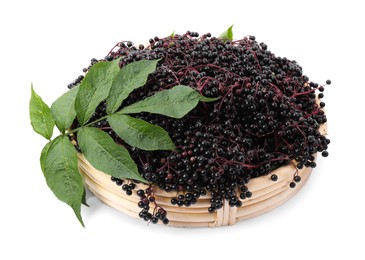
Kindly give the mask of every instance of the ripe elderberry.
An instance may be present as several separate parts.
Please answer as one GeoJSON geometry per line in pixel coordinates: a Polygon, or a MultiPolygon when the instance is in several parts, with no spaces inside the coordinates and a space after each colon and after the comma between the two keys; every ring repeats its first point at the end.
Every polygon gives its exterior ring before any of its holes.
{"type": "Polygon", "coordinates": [[[271,177],[272,182],[273,181],[277,181],[278,180],[278,176],[276,174],[272,174],[271,177]]]}

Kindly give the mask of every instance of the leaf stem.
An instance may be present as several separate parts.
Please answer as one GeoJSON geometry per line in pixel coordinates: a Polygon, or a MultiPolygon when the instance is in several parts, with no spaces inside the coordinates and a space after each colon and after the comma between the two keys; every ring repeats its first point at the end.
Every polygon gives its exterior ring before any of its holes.
{"type": "Polygon", "coordinates": [[[89,126],[99,122],[103,120],[108,118],[111,115],[107,115],[105,116],[104,116],[96,120],[86,124],[82,126],[81,126],[69,131],[66,131],[65,134],[69,136],[71,134],[75,133],[80,129],[85,126],[89,126]]]}

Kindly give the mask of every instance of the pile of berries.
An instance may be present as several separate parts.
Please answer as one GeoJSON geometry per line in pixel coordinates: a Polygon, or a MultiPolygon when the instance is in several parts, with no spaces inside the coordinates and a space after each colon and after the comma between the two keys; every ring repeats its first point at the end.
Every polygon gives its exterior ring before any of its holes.
{"type": "MultiPolygon", "coordinates": [[[[122,106],[128,105],[152,95],[157,92],[180,84],[192,87],[207,97],[219,97],[218,101],[210,103],[200,102],[198,106],[182,119],[175,119],[148,113],[140,113],[136,117],[165,128],[177,147],[175,151],[145,151],[130,146],[122,141],[110,128],[107,122],[99,122],[96,126],[107,132],[118,143],[126,147],[139,167],[140,174],[152,184],[145,190],[136,191],[141,200],[138,205],[142,210],[139,217],[154,224],[160,220],[167,225],[166,211],[156,204],[153,190],[157,187],[166,191],[176,193],[176,197],[171,200],[171,204],[186,207],[196,203],[199,198],[208,192],[211,196],[211,205],[207,211],[214,212],[222,207],[225,199],[231,207],[241,207],[244,199],[253,196],[247,185],[250,179],[268,174],[279,167],[295,162],[295,168],[316,167],[314,154],[320,152],[324,158],[328,156],[327,148],[330,140],[319,132],[320,125],[328,121],[322,109],[326,103],[317,101],[317,97],[322,100],[325,86],[332,83],[328,80],[322,85],[312,82],[302,73],[302,69],[297,62],[277,56],[270,52],[266,44],[257,42],[254,36],[249,36],[240,40],[228,41],[213,37],[208,33],[200,36],[197,32],[188,32],[182,35],[175,35],[164,38],[155,37],[149,40],[149,46],[135,46],[131,41],[119,42],[104,59],[110,61],[121,57],[120,67],[139,60],[161,59],[155,72],[150,75],[146,85],[136,90],[123,102],[122,106]],[[149,211],[153,204],[153,214],[149,211]]],[[[135,186],[132,180],[122,185],[123,181],[112,178],[127,194],[131,194],[135,186]]],[[[106,114],[103,102],[94,115],[94,120],[106,114]]],[[[301,179],[297,173],[293,173],[293,180],[289,186],[293,188],[301,179]]],[[[82,80],[82,76],[68,86],[71,88],[82,80]]],[[[84,69],[84,73],[98,60],[93,59],[89,67],[84,69]]],[[[272,174],[271,181],[277,181],[279,176],[272,174]]]]}

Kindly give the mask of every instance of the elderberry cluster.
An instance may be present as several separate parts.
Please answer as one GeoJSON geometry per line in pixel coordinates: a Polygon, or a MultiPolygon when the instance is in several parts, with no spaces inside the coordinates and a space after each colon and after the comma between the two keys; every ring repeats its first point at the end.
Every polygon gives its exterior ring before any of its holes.
{"type": "Polygon", "coordinates": [[[138,202],[138,206],[142,209],[139,213],[139,217],[154,224],[158,223],[158,221],[160,221],[164,224],[168,224],[169,223],[169,219],[167,217],[167,213],[163,208],[156,204],[154,195],[153,194],[153,189],[154,188],[150,187],[144,191],[143,189],[139,189],[136,194],[140,197],[140,201],[138,202]],[[154,214],[153,214],[149,212],[151,203],[154,203],[154,211],[153,209],[154,214]]]}
{"type": "MultiPolygon", "coordinates": [[[[147,190],[139,189],[135,192],[140,199],[138,203],[138,207],[142,209],[139,213],[139,217],[146,221],[149,221],[154,224],[158,223],[159,220],[164,224],[168,224],[169,220],[167,217],[167,212],[161,207],[156,203],[154,193],[155,187],[151,186],[146,189],[147,190]],[[153,206],[153,214],[149,212],[151,207],[151,203],[153,206]]],[[[136,187],[136,183],[130,182],[127,184],[121,179],[115,177],[111,177],[111,181],[116,183],[117,186],[122,186],[122,190],[129,196],[133,195],[133,191],[136,187]]],[[[139,183],[137,180],[133,182],[139,183]]]]}
{"type": "MultiPolygon", "coordinates": [[[[176,151],[144,151],[126,144],[109,128],[107,122],[100,122],[97,127],[101,127],[113,137],[116,142],[122,144],[128,149],[136,163],[143,178],[167,192],[174,192],[178,195],[170,201],[173,205],[188,206],[196,203],[200,196],[211,194],[211,205],[207,211],[214,212],[222,207],[225,200],[232,206],[240,207],[243,200],[252,196],[247,186],[250,179],[268,174],[279,167],[295,162],[297,169],[305,167],[316,167],[315,154],[320,151],[324,157],[328,156],[327,148],[330,140],[319,132],[320,125],[326,122],[327,118],[322,109],[326,103],[317,100],[323,98],[325,86],[331,84],[330,79],[323,85],[311,82],[297,62],[273,54],[265,43],[258,43],[253,35],[234,41],[226,41],[213,37],[208,33],[200,36],[197,32],[188,32],[182,35],[175,35],[164,38],[155,37],[150,39],[148,46],[136,46],[131,42],[119,42],[104,59],[109,61],[119,58],[121,68],[134,61],[160,59],[156,71],[149,76],[146,85],[136,90],[121,105],[126,106],[152,95],[157,92],[181,84],[190,86],[207,97],[219,97],[218,101],[210,103],[201,102],[198,106],[182,119],[175,119],[147,113],[141,113],[135,116],[166,129],[177,147],[176,151]]],[[[167,222],[163,209],[156,204],[152,195],[146,191],[137,190],[141,200],[138,205],[142,209],[140,217],[153,223],[158,221],[167,222]],[[155,206],[154,215],[149,212],[152,202],[155,206]]],[[[105,104],[101,103],[94,116],[95,120],[105,115],[105,104]]],[[[301,179],[296,171],[289,186],[293,188],[301,179]]],[[[131,183],[122,186],[128,195],[132,194],[131,183]]],[[[69,89],[83,79],[81,75],[77,80],[69,85],[69,89]]],[[[277,181],[279,176],[272,174],[271,181],[277,181]]],[[[93,59],[86,71],[98,61],[93,59]]],[[[117,186],[123,181],[117,180],[117,186]]]]}

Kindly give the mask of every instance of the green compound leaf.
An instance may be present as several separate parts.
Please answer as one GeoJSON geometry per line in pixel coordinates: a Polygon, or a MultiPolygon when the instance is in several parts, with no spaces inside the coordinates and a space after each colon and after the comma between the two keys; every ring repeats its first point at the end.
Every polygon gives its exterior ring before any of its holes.
{"type": "Polygon", "coordinates": [[[233,29],[232,31],[233,25],[231,25],[228,29],[221,34],[218,38],[222,39],[226,41],[228,40],[231,41],[233,40],[233,29]]]}
{"type": "Polygon", "coordinates": [[[71,207],[83,227],[84,225],[81,215],[81,206],[84,189],[83,179],[78,171],[78,164],[77,153],[67,136],[61,135],[56,138],[46,145],[42,152],[41,161],[42,169],[48,186],[59,200],[63,201],[71,207]]]}
{"type": "Polygon", "coordinates": [[[85,157],[96,169],[117,178],[124,179],[134,179],[146,183],[146,180],[142,178],[138,171],[137,165],[134,162],[126,148],[115,143],[113,139],[108,134],[97,128],[91,127],[82,127],[77,134],[78,142],[85,157]]]}
{"type": "Polygon", "coordinates": [[[108,62],[104,61],[96,63],[88,72],[85,77],[80,84],[78,94],[77,92],[75,103],[75,108],[78,120],[81,125],[83,125],[89,121],[99,104],[108,97],[111,87],[115,78],[120,70],[118,63],[119,63],[119,59],[108,62]]]}
{"type": "Polygon", "coordinates": [[[176,148],[173,142],[166,131],[161,127],[151,124],[143,120],[134,118],[127,115],[118,114],[114,114],[109,117],[108,121],[113,130],[127,143],[132,146],[145,150],[173,150],[176,148]]]}
{"type": "Polygon", "coordinates": [[[35,132],[41,135],[47,139],[49,139],[52,137],[53,131],[55,124],[54,120],[52,116],[50,108],[34,90],[32,84],[31,89],[31,97],[29,105],[30,116],[31,124],[35,132]]]}
{"type": "Polygon", "coordinates": [[[110,114],[116,111],[120,107],[122,103],[129,95],[132,91],[144,85],[145,84],[150,73],[155,72],[157,64],[159,60],[141,60],[129,64],[122,68],[116,76],[113,81],[112,85],[110,89],[110,93],[106,101],[107,108],[107,113],[110,114]]]}
{"type": "Polygon", "coordinates": [[[51,106],[51,111],[56,124],[57,128],[63,133],[71,126],[76,116],[75,105],[74,107],[76,96],[77,94],[79,89],[79,85],[78,85],[65,93],[56,100],[51,106]]]}
{"type": "Polygon", "coordinates": [[[184,116],[194,108],[195,108],[200,100],[207,102],[215,101],[218,98],[207,98],[201,95],[193,89],[187,86],[182,85],[178,85],[169,90],[165,90],[158,92],[152,96],[128,106],[119,111],[118,113],[123,114],[130,114],[144,112],[159,114],[174,118],[181,118],[184,116]]]}

